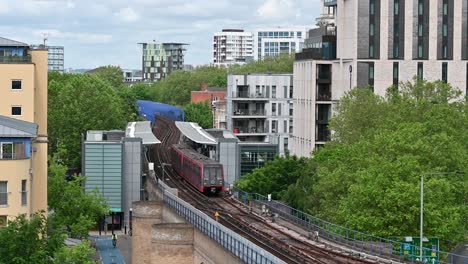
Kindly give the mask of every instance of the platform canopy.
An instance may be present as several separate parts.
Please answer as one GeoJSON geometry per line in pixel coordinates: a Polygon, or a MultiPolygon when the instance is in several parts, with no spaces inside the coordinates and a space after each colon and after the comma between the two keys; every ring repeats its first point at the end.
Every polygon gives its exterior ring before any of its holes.
{"type": "Polygon", "coordinates": [[[151,128],[151,124],[150,121],[141,121],[139,122],[132,122],[128,123],[126,130],[126,137],[135,138],[140,138],[142,139],[142,143],[143,145],[147,145],[160,144],[161,142],[153,133],[151,128]]]}
{"type": "Polygon", "coordinates": [[[176,121],[175,123],[176,127],[180,130],[182,134],[191,140],[199,144],[212,145],[218,144],[217,143],[216,139],[207,132],[196,123],[190,122],[186,122],[176,121]]]}

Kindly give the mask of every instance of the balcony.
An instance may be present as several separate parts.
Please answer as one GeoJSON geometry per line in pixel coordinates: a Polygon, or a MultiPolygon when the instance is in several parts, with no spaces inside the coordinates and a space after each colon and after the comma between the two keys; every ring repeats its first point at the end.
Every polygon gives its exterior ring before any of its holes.
{"type": "Polygon", "coordinates": [[[242,118],[259,117],[266,118],[266,114],[264,109],[255,110],[243,109],[236,109],[233,114],[233,118],[237,118],[235,117],[242,118]]]}
{"type": "Polygon", "coordinates": [[[328,141],[330,140],[330,136],[331,134],[327,124],[317,124],[316,129],[316,141],[323,142],[328,141]]]}
{"type": "Polygon", "coordinates": [[[263,126],[234,126],[233,131],[234,134],[249,134],[253,135],[262,134],[266,134],[267,132],[264,128],[263,126]]]}
{"type": "Polygon", "coordinates": [[[330,84],[318,84],[317,87],[316,101],[331,101],[332,99],[330,84]]]}
{"type": "Polygon", "coordinates": [[[259,93],[251,93],[247,91],[239,91],[237,92],[233,92],[232,95],[232,99],[263,99],[267,100],[268,99],[265,94],[259,93]]]}
{"type": "Polygon", "coordinates": [[[0,63],[9,64],[18,64],[27,63],[31,63],[31,57],[30,55],[22,56],[12,55],[14,56],[0,56],[0,63]]]}

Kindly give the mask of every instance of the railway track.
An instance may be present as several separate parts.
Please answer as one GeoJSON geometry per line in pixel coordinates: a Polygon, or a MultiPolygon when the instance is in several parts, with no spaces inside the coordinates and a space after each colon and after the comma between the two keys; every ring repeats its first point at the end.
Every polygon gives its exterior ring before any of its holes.
{"type": "MultiPolygon", "coordinates": [[[[247,238],[259,246],[270,252],[287,263],[318,263],[322,264],[341,263],[375,263],[368,260],[362,259],[328,249],[320,247],[302,238],[295,237],[288,233],[277,229],[269,223],[268,219],[252,213],[241,204],[228,197],[208,197],[201,193],[192,186],[186,182],[170,168],[165,169],[166,175],[169,180],[164,182],[169,186],[178,189],[178,195],[187,202],[214,218],[214,212],[220,212],[219,222],[234,231],[247,238]]],[[[152,131],[162,143],[154,147],[152,154],[152,162],[162,167],[164,163],[170,163],[170,146],[177,143],[180,137],[180,133],[172,121],[157,115],[155,126],[152,131]]]]}

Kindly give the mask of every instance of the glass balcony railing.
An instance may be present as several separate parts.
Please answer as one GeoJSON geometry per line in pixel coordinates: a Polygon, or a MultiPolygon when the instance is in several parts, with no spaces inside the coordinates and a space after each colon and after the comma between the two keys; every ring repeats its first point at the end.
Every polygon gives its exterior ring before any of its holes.
{"type": "Polygon", "coordinates": [[[11,56],[0,56],[0,63],[16,64],[17,63],[31,63],[31,57],[30,55],[22,56],[13,55],[11,56]]]}
{"type": "Polygon", "coordinates": [[[239,110],[235,110],[234,113],[235,116],[263,116],[265,115],[265,111],[263,109],[257,110],[241,109],[237,109],[239,110]]]}
{"type": "Polygon", "coordinates": [[[262,133],[266,133],[264,127],[248,126],[236,126],[238,127],[234,127],[233,132],[235,134],[242,134],[246,133],[249,134],[262,133]]]}

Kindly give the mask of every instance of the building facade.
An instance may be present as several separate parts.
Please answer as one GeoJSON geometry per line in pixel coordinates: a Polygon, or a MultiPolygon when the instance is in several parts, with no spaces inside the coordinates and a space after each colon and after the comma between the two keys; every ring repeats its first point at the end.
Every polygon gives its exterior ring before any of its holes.
{"type": "Polygon", "coordinates": [[[440,0],[433,1],[425,0],[382,0],[350,1],[338,0],[334,1],[324,0],[322,6],[324,22],[320,24],[321,28],[309,31],[309,38],[306,42],[306,48],[296,56],[294,67],[294,118],[295,128],[292,137],[292,153],[301,156],[310,156],[313,150],[326,142],[330,135],[328,124],[334,105],[344,93],[355,87],[370,87],[376,94],[384,95],[388,87],[412,80],[414,76],[430,80],[442,80],[448,82],[466,94],[468,73],[468,28],[467,24],[468,10],[468,1],[440,0]]]}
{"type": "Polygon", "coordinates": [[[278,28],[271,28],[259,29],[254,32],[254,59],[259,60],[271,56],[276,56],[282,54],[293,54],[302,50],[306,36],[307,28],[278,28]]]}
{"type": "Polygon", "coordinates": [[[245,74],[243,75],[229,75],[228,80],[226,116],[227,129],[233,131],[240,140],[244,142],[265,142],[279,145],[279,154],[283,155],[288,151],[289,139],[289,135],[292,131],[292,103],[293,79],[292,74],[245,74]]]}
{"type": "Polygon", "coordinates": [[[184,69],[184,56],[186,51],[185,46],[188,44],[178,43],[161,43],[151,42],[149,43],[140,43],[142,46],[142,65],[143,81],[150,81],[148,82],[158,81],[168,76],[171,72],[184,69]]]}
{"type": "Polygon", "coordinates": [[[31,45],[32,50],[33,49],[47,49],[48,51],[48,71],[50,72],[55,71],[63,73],[65,72],[64,63],[64,47],[62,46],[49,46],[41,44],[38,45],[31,45]]]}
{"type": "Polygon", "coordinates": [[[142,81],[142,72],[141,70],[123,69],[122,69],[124,80],[125,83],[131,85],[142,81]]]}
{"type": "Polygon", "coordinates": [[[0,87],[4,87],[0,91],[0,223],[4,224],[20,214],[28,215],[41,210],[47,211],[47,159],[48,155],[47,138],[47,106],[48,82],[47,78],[48,62],[48,52],[44,49],[33,49],[27,44],[0,37],[0,87]]]}
{"type": "Polygon", "coordinates": [[[222,32],[218,32],[214,34],[213,49],[213,62],[215,66],[222,66],[226,67],[233,64],[242,64],[253,60],[253,34],[249,32],[246,32],[242,29],[223,29],[222,32]]]}

